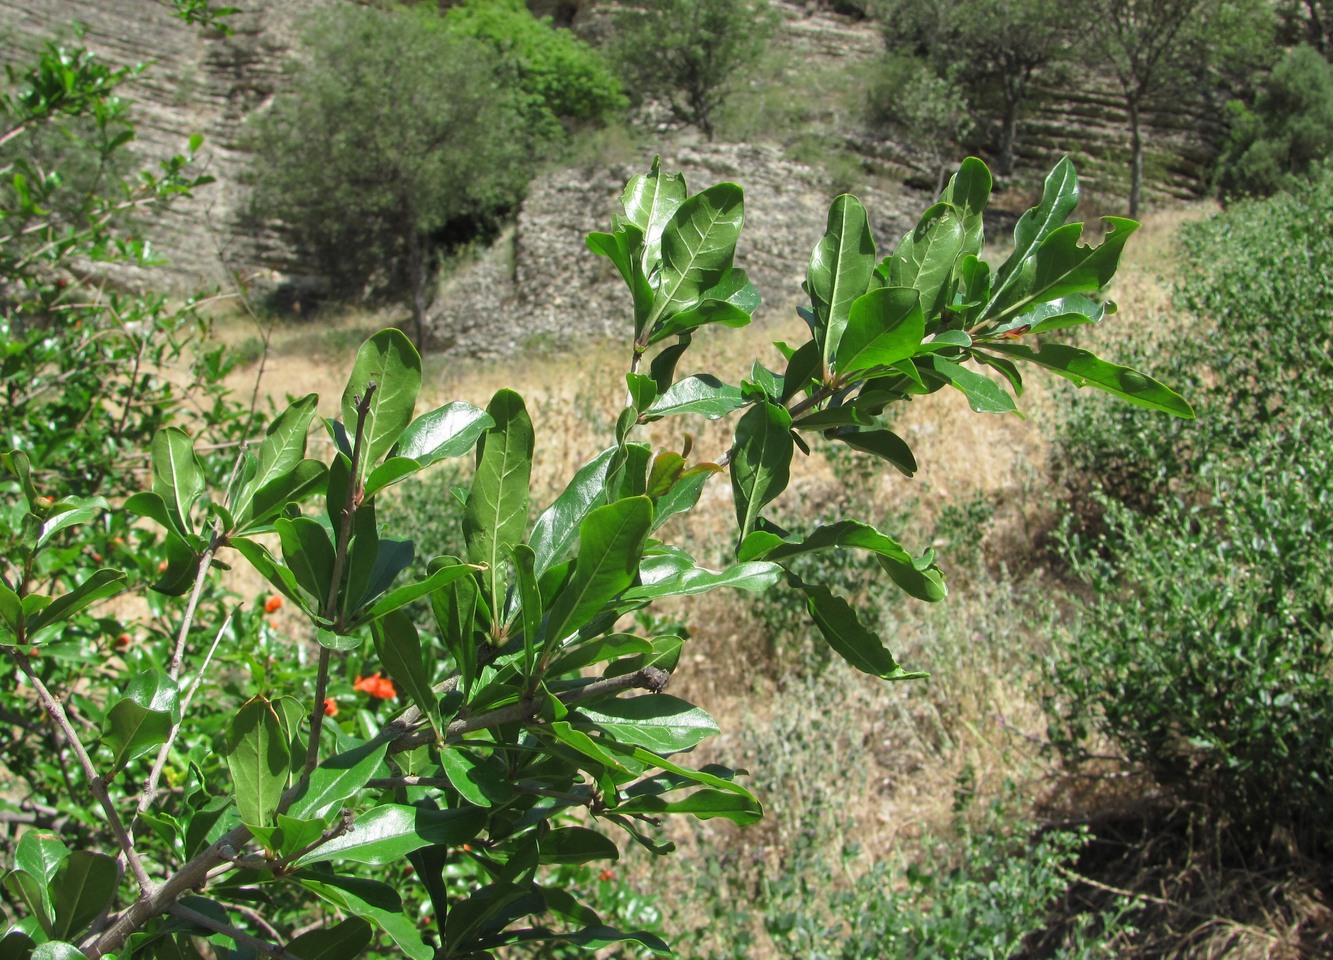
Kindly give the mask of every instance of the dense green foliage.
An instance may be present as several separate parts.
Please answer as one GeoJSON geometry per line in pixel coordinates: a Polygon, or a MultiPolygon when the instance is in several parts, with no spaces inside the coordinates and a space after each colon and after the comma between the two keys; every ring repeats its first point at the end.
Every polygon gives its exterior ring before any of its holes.
{"type": "Polygon", "coordinates": [[[1227,147],[1219,159],[1218,188],[1224,199],[1248,195],[1265,196],[1294,187],[1297,180],[1309,176],[1314,165],[1333,154],[1333,66],[1314,48],[1302,45],[1286,53],[1260,88],[1252,109],[1237,100],[1229,105],[1232,127],[1227,147]]]}
{"type": "Polygon", "coordinates": [[[688,766],[689,751],[718,728],[703,709],[662,692],[686,642],[649,612],[658,601],[723,588],[759,591],[786,583],[834,653],[875,678],[911,678],[853,606],[795,564],[809,553],[863,551],[908,595],[933,602],[946,593],[939,566],[867,523],[840,515],[808,531],[785,531],[772,522],[796,453],[820,436],[911,474],[915,455],[881,417],[888,405],[953,385],[980,412],[1014,411],[1011,393],[960,364],[969,357],[998,369],[1017,392],[1024,360],[1149,408],[1189,417],[1189,405],[1162,384],[1076,349],[1024,346],[1022,334],[1095,322],[1106,312],[1093,295],[1113,276],[1132,223],[1116,220],[1100,247],[1081,246],[1083,224],[1062,225],[1077,203],[1077,179],[1067,161],[1051,172],[1041,202],[1018,223],[1012,255],[993,269],[979,258],[991,176],[979,161],[967,160],[916,228],[880,260],[859,201],[836,199],[807,271],[809,341],[785,350],[782,374],[756,363],[741,385],[675,371],[701,326],[745,326],[759,297],[734,259],[745,211],[741,187],[723,182],[691,196],[682,178],[654,168],[629,183],[610,233],[589,235],[589,248],[612,261],[630,289],[632,361],[610,445],[576,472],[561,495],[531,523],[529,481],[537,434],[518,393],[501,389],[485,410],[458,401],[416,416],[422,361],[400,330],[380,332],[360,348],[322,459],[306,456],[318,398],[294,399],[251,447],[214,456],[179,426],[159,428],[147,451],[152,485],[121,504],[45,497],[36,487],[26,436],[7,454],[10,553],[0,586],[4,654],[16,673],[3,707],[23,731],[3,749],[27,771],[28,811],[47,830],[20,838],[5,883],[16,904],[7,957],[97,957],[195,949],[193,938],[272,952],[277,938],[293,956],[354,957],[376,942],[419,960],[489,956],[507,946],[549,943],[590,950],[622,942],[667,952],[656,932],[613,927],[575,896],[566,868],[619,857],[618,836],[666,854],[658,818],[674,812],[751,824],[763,810],[733,769],[688,766]],[[96,674],[79,669],[101,654],[106,628],[87,611],[127,586],[128,571],[66,560],[67,583],[34,580],[28,572],[109,506],[112,518],[143,517],[161,539],[140,551],[157,574],[158,609],[170,611],[139,650],[129,630],[115,640],[121,663],[96,674]],[[475,466],[451,508],[461,554],[438,556],[409,580],[417,546],[382,524],[376,498],[442,460],[466,456],[475,466]],[[272,585],[267,614],[288,603],[318,652],[315,663],[276,652],[272,625],[200,604],[217,569],[243,561],[272,585]],[[714,475],[728,474],[736,511],[735,560],[719,572],[699,566],[668,521],[693,508],[714,475]],[[713,462],[649,445],[637,431],[655,420],[735,417],[732,443],[713,462]],[[348,687],[373,699],[410,701],[391,721],[366,708],[337,721],[348,687]],[[40,715],[73,762],[49,762],[28,733],[40,715]],[[422,631],[407,609],[424,598],[434,620],[422,631]],[[235,903],[262,903],[262,923],[235,903]],[[631,612],[643,632],[616,629],[631,612]],[[401,884],[408,863],[420,885],[401,884]]]}
{"type": "Polygon", "coordinates": [[[1330,652],[1329,535],[1333,436],[1326,413],[1333,401],[1333,295],[1323,264],[1333,253],[1333,176],[1321,172],[1313,183],[1266,201],[1245,203],[1185,231],[1184,254],[1193,268],[1175,294],[1191,336],[1173,338],[1170,352],[1144,342],[1139,354],[1156,356],[1160,374],[1193,384],[1201,419],[1185,431],[1075,404],[1062,446],[1066,456],[1088,475],[1102,477],[1113,499],[1105,503],[1102,535],[1066,534],[1063,553],[1091,592],[1071,644],[1055,669],[1058,738],[1074,746],[1096,728],[1165,785],[1216,820],[1265,834],[1275,826],[1288,827],[1301,841],[1326,843],[1333,758],[1333,682],[1326,668],[1330,652]]]}
{"type": "Polygon", "coordinates": [[[765,0],[651,0],[638,7],[625,9],[617,14],[615,35],[609,50],[629,92],[638,102],[653,101],[666,109],[674,122],[695,127],[711,140],[715,132],[719,108],[761,55],[777,18],[765,0]]]}

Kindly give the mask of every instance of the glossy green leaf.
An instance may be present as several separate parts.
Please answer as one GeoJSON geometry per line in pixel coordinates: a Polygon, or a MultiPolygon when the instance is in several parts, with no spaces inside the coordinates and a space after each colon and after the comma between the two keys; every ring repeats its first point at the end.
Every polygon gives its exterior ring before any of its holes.
{"type": "Polygon", "coordinates": [[[967,398],[973,411],[981,413],[1004,413],[1017,412],[1013,397],[998,383],[989,377],[938,356],[930,356],[924,360],[929,369],[933,370],[962,392],[967,398]]]}
{"type": "Polygon", "coordinates": [[[706,738],[720,732],[715,722],[703,709],[663,693],[625,698],[608,698],[589,703],[582,703],[570,713],[570,721],[577,728],[599,730],[619,743],[644,747],[656,753],[670,754],[691,748],[706,738]]]}
{"type": "Polygon", "coordinates": [[[1071,161],[1064,156],[1045,178],[1042,198],[1038,205],[1023,214],[1016,225],[1014,235],[1014,247],[1009,257],[995,274],[991,297],[983,314],[993,315],[994,306],[1016,281],[1028,258],[1049,235],[1062,226],[1077,205],[1079,192],[1076,172],[1071,161]]]}
{"type": "Polygon", "coordinates": [[[909,446],[901,437],[889,430],[878,430],[850,431],[835,433],[835,439],[849,446],[882,458],[908,477],[913,476],[917,469],[917,464],[909,446]]]}
{"type": "Polygon", "coordinates": [[[735,184],[720,183],[688,198],[677,207],[663,229],[661,240],[662,257],[659,282],[650,322],[679,312],[700,299],[702,294],[717,284],[730,270],[744,218],[743,190],[735,184]]]}
{"type": "Polygon", "coordinates": [[[363,497],[367,499],[374,496],[386,488],[417,473],[421,467],[416,460],[400,456],[392,456],[372,469],[365,482],[363,497]]]}
{"type": "Polygon", "coordinates": [[[1045,367],[1080,386],[1092,386],[1120,397],[1137,406],[1168,413],[1181,418],[1192,419],[1194,414],[1190,404],[1165,385],[1137,371],[1102,360],[1085,350],[1060,343],[1045,343],[1038,352],[1023,344],[989,343],[986,349],[1045,367]]]}
{"type": "Polygon", "coordinates": [[[888,573],[910,595],[926,601],[938,601],[947,594],[939,568],[932,562],[929,552],[923,558],[915,558],[896,541],[866,524],[857,521],[845,520],[818,528],[802,540],[776,543],[770,540],[763,548],[746,551],[750,558],[762,558],[778,563],[804,553],[840,547],[851,547],[867,550],[877,555],[888,573]]]}
{"type": "Polygon", "coordinates": [[[14,851],[14,866],[35,878],[43,884],[49,884],[54,878],[60,866],[69,855],[69,850],[57,835],[33,828],[26,831],[20,837],[14,851]]]}
{"type": "Polygon", "coordinates": [[[286,815],[298,819],[327,817],[359,790],[374,776],[384,759],[388,746],[387,742],[377,743],[373,741],[327,758],[315,768],[287,808],[286,815]]]}
{"type": "Polygon", "coordinates": [[[394,452],[398,456],[414,459],[423,467],[442,459],[462,456],[474,447],[482,432],[494,423],[489,414],[472,404],[455,400],[423,414],[410,424],[403,433],[394,452]]]}
{"type": "Polygon", "coordinates": [[[714,324],[735,328],[745,326],[750,322],[752,313],[760,306],[760,295],[743,270],[734,269],[727,274],[719,284],[701,294],[698,302],[693,306],[672,314],[657,324],[648,340],[649,344],[656,343],[671,336],[681,336],[704,325],[714,324]]]}
{"type": "Polygon", "coordinates": [[[657,530],[672,517],[692,509],[698,501],[707,482],[713,475],[724,472],[724,468],[712,463],[706,463],[687,468],[667,492],[656,499],[653,529],[657,530]]]}
{"type": "MultiPolygon", "coordinates": [[[[406,584],[389,592],[380,598],[367,610],[357,616],[354,621],[357,626],[372,622],[421,598],[430,595],[440,588],[474,572],[478,568],[468,565],[436,569],[421,580],[406,584]]],[[[400,541],[385,540],[383,545],[396,544],[400,541]]]]}
{"type": "Polygon", "coordinates": [[[362,954],[369,945],[373,935],[373,929],[367,921],[359,917],[352,917],[328,927],[308,931],[288,942],[285,949],[288,954],[306,960],[354,960],[362,954]]]}
{"type": "Polygon", "coordinates": [[[242,486],[239,496],[231,505],[239,523],[243,526],[254,514],[252,501],[256,492],[292,473],[305,456],[308,430],[317,408],[318,394],[311,393],[291,403],[286,410],[269,424],[258,450],[254,475],[242,486]]]}
{"type": "Polygon", "coordinates": [[[549,669],[548,675],[555,677],[604,661],[641,654],[652,654],[654,644],[643,638],[628,634],[612,634],[594,638],[565,648],[549,669]]]}
{"type": "Polygon", "coordinates": [[[205,484],[203,471],[194,453],[192,440],[185,432],[175,427],[163,427],[154,437],[151,449],[151,463],[153,474],[152,491],[161,498],[178,532],[185,533],[194,532],[189,513],[204,492],[205,484]]]}
{"type": "Polygon", "coordinates": [[[130,760],[165,742],[169,737],[173,724],[180,720],[179,695],[176,684],[164,671],[154,668],[136,675],[127,686],[125,698],[120,700],[108,711],[102,740],[114,753],[112,769],[118,771],[130,760]]]}
{"type": "Polygon", "coordinates": [[[1095,247],[1081,245],[1083,225],[1071,224],[1052,232],[1026,261],[1002,294],[994,297],[981,320],[1004,321],[1010,316],[1025,312],[1033,305],[1074,294],[1099,290],[1115,275],[1126,240],[1139,227],[1135,221],[1107,216],[1103,220],[1110,228],[1102,243],[1095,247]]]}
{"type": "Polygon", "coordinates": [[[441,769],[454,787],[465,800],[477,807],[488,807],[507,802],[513,797],[513,790],[503,763],[481,760],[467,750],[450,748],[440,750],[440,763],[441,769]]]}
{"type": "Polygon", "coordinates": [[[711,420],[718,419],[744,406],[745,402],[739,388],[725,383],[710,375],[698,375],[685,378],[677,382],[661,396],[649,411],[649,415],[657,417],[689,413],[702,415],[711,420]]]}
{"type": "Polygon", "coordinates": [[[411,617],[399,608],[375,621],[371,629],[375,642],[375,650],[389,676],[406,691],[423,715],[429,720],[437,738],[444,736],[444,728],[440,721],[440,698],[431,687],[431,681],[421,655],[421,639],[411,617]]]}
{"type": "Polygon", "coordinates": [[[867,293],[851,305],[847,326],[840,344],[834,367],[840,377],[891,365],[914,355],[925,334],[925,320],[916,290],[902,287],[884,287],[867,293]]]}
{"type": "Polygon", "coordinates": [[[388,328],[373,335],[359,349],[352,373],[342,396],[341,411],[346,430],[354,437],[358,420],[357,400],[365,394],[370,383],[377,386],[371,396],[362,434],[362,454],[357,479],[362,482],[373,466],[395,445],[410,423],[421,383],[421,360],[406,334],[395,328],[388,328]]]}
{"type": "MultiPolygon", "coordinates": [[[[431,608],[445,646],[459,668],[461,689],[467,694],[476,675],[476,639],[474,631],[478,598],[477,582],[470,576],[461,576],[448,581],[430,594],[431,608]]],[[[430,564],[433,571],[463,567],[463,563],[455,558],[437,558],[430,564]]]]}
{"type": "Polygon", "coordinates": [[[247,512],[248,519],[242,521],[238,515],[238,525],[248,531],[272,520],[280,514],[289,503],[301,502],[325,489],[327,482],[327,468],[321,461],[306,458],[297,463],[291,470],[280,475],[255,491],[247,512]]]}
{"type": "Polygon", "coordinates": [[[73,944],[65,941],[51,941],[37,945],[28,960],[86,960],[86,955],[73,944]]]}
{"type": "Polygon", "coordinates": [[[32,937],[30,937],[17,926],[11,926],[9,929],[0,934],[0,960],[29,960],[36,945],[32,937]]]}
{"type": "Polygon", "coordinates": [[[651,273],[654,266],[661,257],[662,234],[676,211],[686,199],[687,187],[683,176],[676,173],[661,173],[660,158],[656,157],[648,174],[635,176],[628,182],[621,198],[622,207],[625,212],[625,219],[642,233],[642,270],[645,276],[651,273]]]}
{"type": "Polygon", "coordinates": [[[0,579],[0,617],[14,636],[20,632],[20,625],[24,623],[25,617],[22,607],[22,603],[16,592],[0,579]]]}
{"type": "Polygon", "coordinates": [[[790,432],[791,422],[790,413],[780,405],[765,402],[755,405],[743,415],[737,425],[730,472],[737,519],[742,538],[753,530],[763,507],[779,495],[787,486],[794,447],[790,432]]]}
{"type": "Polygon", "coordinates": [[[342,910],[367,920],[385,933],[410,960],[433,960],[435,949],[424,941],[420,930],[415,923],[404,915],[399,895],[384,883],[372,880],[321,873],[313,870],[303,870],[294,875],[294,879],[301,886],[342,910]]]}
{"type": "Polygon", "coordinates": [[[543,600],[538,580],[534,570],[534,553],[527,544],[517,544],[512,550],[514,583],[510,598],[511,606],[509,616],[511,620],[517,613],[517,622],[521,629],[524,652],[522,674],[528,681],[530,687],[534,689],[537,682],[536,669],[541,652],[543,612],[543,600]],[[517,610],[512,606],[516,598],[517,610]]]}
{"type": "Polygon", "coordinates": [[[567,633],[578,630],[610,601],[626,589],[634,579],[653,521],[653,505],[647,497],[631,497],[590,511],[581,524],[577,560],[570,580],[551,603],[547,624],[547,636],[551,643],[559,642],[567,633]]]}
{"type": "Polygon", "coordinates": [[[260,695],[244,703],[232,721],[226,736],[226,762],[231,775],[238,811],[245,822],[263,826],[270,826],[280,798],[286,786],[290,767],[290,747],[277,714],[269,701],[260,695]]]}
{"type": "Polygon", "coordinates": [[[552,941],[570,944],[588,951],[595,951],[625,943],[637,944],[655,954],[669,955],[673,952],[667,943],[654,934],[646,931],[624,931],[604,925],[594,925],[576,931],[554,932],[539,928],[516,931],[504,942],[521,943],[552,941]]]}
{"type": "Polygon", "coordinates": [[[938,203],[928,209],[914,229],[904,236],[888,260],[887,281],[889,287],[909,287],[917,290],[924,316],[933,317],[939,314],[945,305],[956,265],[967,245],[963,211],[948,203],[938,203]]]}
{"type": "Polygon", "coordinates": [[[126,576],[123,571],[104,568],[95,572],[68,593],[54,598],[35,613],[26,611],[27,631],[29,642],[41,630],[69,619],[93,603],[119,594],[126,588],[126,576]]]}
{"type": "Polygon", "coordinates": [[[239,537],[231,540],[231,546],[236,549],[259,574],[288,599],[294,602],[308,615],[313,615],[315,610],[297,582],[295,576],[285,565],[278,562],[263,545],[253,540],[239,537]]]}
{"type": "Polygon", "coordinates": [[[603,451],[579,469],[564,490],[538,518],[528,542],[535,554],[535,570],[539,578],[552,565],[563,560],[576,540],[580,524],[592,508],[605,502],[606,496],[605,486],[608,469],[616,451],[612,448],[603,451]]]}
{"type": "Polygon", "coordinates": [[[619,850],[616,844],[600,832],[583,827],[570,826],[553,829],[538,841],[542,863],[578,864],[601,860],[619,860],[619,850]]]}
{"type": "Polygon", "coordinates": [[[961,164],[958,172],[952,176],[940,197],[940,201],[953,206],[961,211],[964,230],[964,255],[974,255],[980,252],[984,243],[983,213],[988,203],[993,183],[990,172],[985,163],[975,157],[968,157],[961,164]]]}
{"type": "Polygon", "coordinates": [[[487,409],[495,424],[482,435],[477,447],[477,467],[463,512],[463,530],[470,560],[486,564],[487,598],[493,611],[497,611],[504,598],[504,568],[513,545],[522,542],[526,533],[529,486],[534,441],[532,425],[520,396],[512,391],[500,390],[495,395],[487,409]]]}
{"type": "Polygon", "coordinates": [[[819,331],[815,339],[822,345],[822,358],[825,369],[831,368],[847,324],[852,303],[867,292],[874,272],[876,250],[865,209],[855,197],[843,195],[835,199],[829,210],[825,232],[811,253],[805,287],[810,296],[819,331]]]}
{"type": "MultiPolygon", "coordinates": [[[[1081,293],[1039,304],[1025,312],[987,330],[985,334],[989,337],[1015,330],[1025,335],[1032,334],[1084,324],[1100,322],[1108,312],[1107,304],[1093,300],[1081,293]]],[[[1114,304],[1110,304],[1110,312],[1114,312],[1114,304]]]]}
{"type": "Polygon", "coordinates": [[[297,517],[293,519],[280,518],[273,523],[281,542],[284,560],[298,583],[314,600],[315,608],[321,608],[330,590],[335,562],[335,550],[328,531],[322,524],[310,517],[297,517]]]}
{"type": "Polygon", "coordinates": [[[26,906],[31,917],[35,918],[44,937],[52,936],[54,916],[49,883],[44,882],[25,870],[12,870],[4,876],[3,885],[11,896],[26,906]]]}
{"type": "Polygon", "coordinates": [[[353,830],[329,841],[298,861],[300,865],[340,860],[379,865],[393,862],[422,847],[436,845],[458,846],[474,839],[486,822],[486,811],[467,807],[443,812],[396,804],[382,804],[357,817],[353,830]]]}
{"type": "Polygon", "coordinates": [[[51,886],[52,907],[54,911],[53,938],[63,940],[81,935],[113,900],[119,880],[119,873],[114,858],[98,853],[76,849],[63,861],[51,886]]]}
{"type": "Polygon", "coordinates": [[[617,224],[615,234],[591,233],[586,236],[587,247],[598,255],[605,256],[616,266],[631,293],[633,305],[635,343],[640,343],[653,304],[654,290],[648,279],[649,272],[656,267],[658,256],[657,248],[653,249],[651,264],[644,266],[650,255],[645,251],[644,236],[641,228],[622,220],[617,224]]]}
{"type": "Polygon", "coordinates": [[[735,564],[719,572],[696,566],[691,558],[681,553],[670,553],[646,557],[640,566],[640,582],[625,592],[625,600],[654,600],[671,596],[686,596],[699,594],[723,587],[759,592],[772,587],[781,577],[781,568],[775,564],[766,562],[751,562],[735,564]]]}
{"type": "Polygon", "coordinates": [[[862,624],[851,605],[822,585],[808,584],[789,574],[790,581],[806,595],[808,611],[820,632],[833,650],[853,667],[868,674],[890,680],[918,678],[923,675],[907,673],[896,661],[877,635],[862,624]]]}
{"type": "Polygon", "coordinates": [[[615,806],[616,812],[653,815],[670,814],[689,814],[701,820],[724,818],[741,825],[749,825],[762,819],[762,806],[751,797],[704,788],[677,799],[670,799],[654,795],[632,798],[615,806]]]}
{"type": "Polygon", "coordinates": [[[109,505],[105,498],[98,496],[91,497],[71,497],[63,498],[52,509],[61,511],[51,516],[42,524],[36,547],[40,549],[57,533],[72,526],[92,520],[108,509],[109,505]]]}

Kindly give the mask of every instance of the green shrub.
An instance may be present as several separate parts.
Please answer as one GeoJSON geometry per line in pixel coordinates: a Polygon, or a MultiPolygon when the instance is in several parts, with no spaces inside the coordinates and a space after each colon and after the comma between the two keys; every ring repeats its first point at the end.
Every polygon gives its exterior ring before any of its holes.
{"type": "Polygon", "coordinates": [[[1059,703],[1052,734],[1069,748],[1095,728],[1178,797],[1200,805],[1213,818],[1264,837],[1276,826],[1289,827],[1301,840],[1333,841],[1333,676],[1329,669],[1333,639],[1333,436],[1321,413],[1292,428],[1287,436],[1250,446],[1247,461],[1203,471],[1210,495],[1205,506],[1173,505],[1148,519],[1118,504],[1108,503],[1108,534],[1094,544],[1067,535],[1063,551],[1090,596],[1053,671],[1059,703]]]}

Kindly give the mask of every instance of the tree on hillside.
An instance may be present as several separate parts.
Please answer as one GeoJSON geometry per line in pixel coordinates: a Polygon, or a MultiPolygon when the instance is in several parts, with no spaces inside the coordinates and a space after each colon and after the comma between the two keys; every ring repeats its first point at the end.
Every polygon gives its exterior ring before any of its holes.
{"type": "Polygon", "coordinates": [[[678,123],[697,127],[710,141],[716,133],[717,113],[736,83],[759,58],[774,27],[775,17],[765,0],[649,0],[640,8],[623,10],[616,18],[616,31],[609,49],[628,90],[638,101],[658,100],[678,123]]]}
{"type": "Polygon", "coordinates": [[[305,40],[309,55],[290,88],[257,123],[255,210],[260,216],[277,217],[301,254],[309,257],[338,294],[385,293],[408,286],[417,342],[423,342],[434,238],[453,222],[485,215],[512,202],[523,186],[526,163],[518,111],[490,68],[495,59],[483,44],[448,32],[438,15],[412,11],[388,12],[348,5],[328,10],[305,40]]]}
{"type": "Polygon", "coordinates": [[[888,0],[878,8],[885,40],[890,52],[911,53],[926,59],[941,77],[953,70],[974,108],[992,106],[998,120],[997,171],[1004,176],[1012,172],[1019,119],[1035,78],[1067,55],[1071,20],[1064,15],[1058,0],[888,0]]]}
{"type": "Polygon", "coordinates": [[[1283,34],[1281,40],[1286,43],[1307,43],[1327,59],[1333,54],[1333,3],[1328,0],[1283,0],[1278,4],[1277,11],[1283,34]]]}
{"type": "Polygon", "coordinates": [[[1248,60],[1253,51],[1267,47],[1272,27],[1271,9],[1266,4],[1253,4],[1245,0],[1080,0],[1083,16],[1075,18],[1083,25],[1090,48],[1110,70],[1119,87],[1128,118],[1131,151],[1128,213],[1136,217],[1141,206],[1144,152],[1143,114],[1152,101],[1167,93],[1214,82],[1214,73],[1225,64],[1234,70],[1237,60],[1248,60]]]}
{"type": "Polygon", "coordinates": [[[1246,195],[1268,195],[1294,185],[1298,179],[1309,175],[1316,162],[1333,154],[1333,67],[1311,46],[1302,45],[1288,52],[1261,87],[1252,110],[1238,101],[1229,105],[1234,120],[1229,142],[1219,162],[1219,190],[1225,199],[1246,195]]]}

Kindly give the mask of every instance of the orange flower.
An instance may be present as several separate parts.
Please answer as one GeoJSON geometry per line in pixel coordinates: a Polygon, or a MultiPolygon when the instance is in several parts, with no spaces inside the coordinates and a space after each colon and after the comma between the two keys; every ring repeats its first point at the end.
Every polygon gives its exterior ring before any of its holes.
{"type": "Polygon", "coordinates": [[[169,562],[166,560],[161,560],[158,566],[158,572],[162,573],[166,572],[169,567],[169,562]]]}
{"type": "Polygon", "coordinates": [[[614,877],[614,872],[610,869],[604,869],[600,874],[599,879],[603,882],[611,881],[614,877]]]}
{"type": "Polygon", "coordinates": [[[324,702],[324,714],[327,716],[337,716],[338,712],[338,706],[336,702],[333,698],[327,698],[324,702]]]}
{"type": "Polygon", "coordinates": [[[116,651],[127,651],[130,647],[132,643],[131,635],[127,633],[121,633],[116,639],[114,644],[116,651]]]}
{"type": "Polygon", "coordinates": [[[377,672],[369,677],[358,677],[354,684],[354,689],[365,693],[373,697],[381,699],[397,699],[396,689],[391,679],[382,676],[377,672]]]}
{"type": "Polygon", "coordinates": [[[283,596],[275,594],[269,596],[263,605],[264,612],[270,614],[275,612],[283,606],[283,596]]]}

